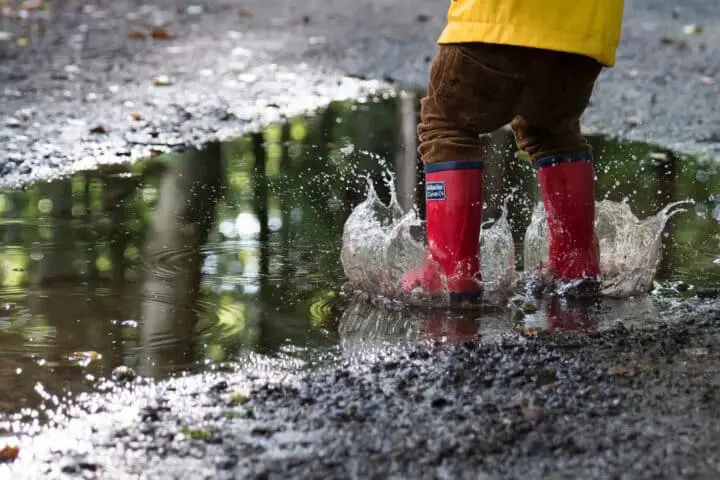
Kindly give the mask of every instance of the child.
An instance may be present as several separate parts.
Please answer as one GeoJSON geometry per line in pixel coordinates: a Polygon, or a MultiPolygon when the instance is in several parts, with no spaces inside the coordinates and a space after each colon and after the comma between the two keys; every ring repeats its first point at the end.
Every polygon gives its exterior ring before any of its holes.
{"type": "Polygon", "coordinates": [[[403,276],[400,287],[408,293],[418,287],[430,294],[449,292],[453,298],[478,298],[482,293],[478,247],[483,205],[483,135],[495,131],[510,122],[518,147],[529,154],[537,173],[549,227],[549,263],[543,267],[557,280],[565,283],[584,279],[597,286],[599,275],[599,252],[594,230],[594,175],[592,151],[581,133],[579,120],[587,105],[597,77],[603,66],[613,66],[621,30],[624,0],[453,0],[448,15],[448,22],[439,40],[439,51],[431,67],[427,95],[422,99],[419,148],[425,168],[428,253],[423,265],[416,266],[403,276]]]}

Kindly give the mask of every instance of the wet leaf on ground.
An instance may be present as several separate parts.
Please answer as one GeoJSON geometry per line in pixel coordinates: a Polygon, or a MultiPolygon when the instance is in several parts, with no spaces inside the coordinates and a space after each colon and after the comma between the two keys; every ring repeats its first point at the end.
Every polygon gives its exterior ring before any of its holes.
{"type": "Polygon", "coordinates": [[[138,31],[132,31],[128,33],[128,39],[133,40],[142,40],[146,38],[146,34],[142,32],[138,31]]]}
{"type": "Polygon", "coordinates": [[[608,373],[612,376],[633,377],[635,374],[634,370],[626,367],[620,366],[609,367],[608,373]]]}
{"type": "Polygon", "coordinates": [[[102,125],[97,125],[89,130],[91,131],[89,132],[96,134],[103,134],[107,133],[107,132],[106,128],[102,125]]]}
{"type": "Polygon", "coordinates": [[[229,397],[229,401],[231,405],[244,405],[249,400],[247,396],[241,393],[237,392],[232,394],[229,397]]]}
{"type": "Polygon", "coordinates": [[[153,39],[162,40],[168,40],[172,38],[172,36],[168,30],[164,28],[155,28],[154,30],[153,28],[151,35],[153,39]]]}
{"type": "Polygon", "coordinates": [[[202,440],[206,441],[210,439],[212,435],[208,431],[200,429],[195,429],[188,427],[184,427],[182,430],[182,434],[187,438],[194,440],[202,440]]]}
{"type": "Polygon", "coordinates": [[[663,36],[660,40],[663,45],[674,45],[680,50],[688,50],[690,47],[688,43],[684,40],[680,40],[672,37],[667,36],[663,36]]]}
{"type": "Polygon", "coordinates": [[[131,115],[131,118],[136,121],[139,121],[143,119],[143,117],[141,113],[137,112],[133,112],[131,115]]]}
{"type": "Polygon", "coordinates": [[[0,462],[12,462],[18,457],[19,453],[19,447],[15,446],[7,445],[0,449],[0,462]]]}
{"type": "Polygon", "coordinates": [[[241,9],[238,13],[238,16],[241,18],[249,18],[253,16],[251,12],[249,10],[245,9],[241,9]]]}

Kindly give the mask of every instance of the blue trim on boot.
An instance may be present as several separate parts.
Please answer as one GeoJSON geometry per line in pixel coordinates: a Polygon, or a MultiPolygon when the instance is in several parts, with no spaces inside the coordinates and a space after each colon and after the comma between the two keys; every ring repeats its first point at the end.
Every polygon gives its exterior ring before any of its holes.
{"type": "Polygon", "coordinates": [[[425,165],[424,170],[425,173],[432,173],[453,170],[484,170],[484,165],[482,161],[449,161],[438,163],[425,165]]]}
{"type": "Polygon", "coordinates": [[[565,163],[584,162],[588,162],[593,163],[593,156],[591,152],[586,150],[559,154],[548,157],[538,159],[533,162],[533,166],[537,170],[547,167],[565,163]]]}

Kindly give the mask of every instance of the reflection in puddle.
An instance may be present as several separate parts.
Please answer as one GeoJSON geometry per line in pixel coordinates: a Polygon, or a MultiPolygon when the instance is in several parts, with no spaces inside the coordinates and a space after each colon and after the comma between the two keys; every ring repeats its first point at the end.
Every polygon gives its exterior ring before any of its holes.
{"type": "Polygon", "coordinates": [[[363,350],[388,343],[413,343],[427,341],[446,343],[462,343],[469,340],[477,340],[481,342],[497,342],[510,331],[531,332],[541,330],[567,331],[578,332],[600,330],[612,327],[621,322],[626,326],[647,326],[652,323],[670,320],[670,315],[649,296],[627,299],[580,299],[570,300],[559,297],[543,298],[530,302],[520,297],[512,299],[506,307],[488,307],[481,310],[399,309],[382,308],[366,300],[354,299],[346,308],[339,322],[339,333],[341,344],[346,351],[363,350]]]}
{"type": "MultiPolygon", "coordinates": [[[[405,210],[424,194],[413,191],[419,177],[415,153],[413,97],[363,103],[335,103],[315,117],[297,119],[255,135],[178,156],[160,156],[132,166],[113,166],[17,191],[0,191],[0,411],[8,412],[55,401],[88,388],[96,378],[109,377],[114,367],[125,364],[145,375],[161,377],[181,371],[197,371],[254,355],[271,356],[294,366],[310,364],[341,341],[348,348],[360,341],[461,341],[478,335],[485,341],[516,328],[599,328],[617,321],[640,323],[662,317],[660,303],[651,296],[581,305],[544,304],[506,307],[475,313],[395,311],[352,302],[343,311],[342,288],[345,278],[339,259],[343,226],[353,208],[365,198],[367,173],[385,202],[390,190],[382,183],[382,158],[396,177],[400,204],[405,210]]],[[[595,151],[599,153],[598,190],[600,198],[626,203],[643,220],[672,201],[694,199],[690,212],[671,219],[663,237],[664,256],[657,277],[666,287],[683,280],[685,284],[661,291],[672,296],[714,296],[720,272],[712,262],[717,257],[720,210],[720,183],[716,166],[640,144],[624,144],[593,137],[595,151]]],[[[506,217],[518,269],[523,264],[523,238],[538,197],[532,169],[517,158],[506,134],[494,136],[499,147],[487,163],[487,219],[499,219],[504,198],[513,193],[506,217]]]]}

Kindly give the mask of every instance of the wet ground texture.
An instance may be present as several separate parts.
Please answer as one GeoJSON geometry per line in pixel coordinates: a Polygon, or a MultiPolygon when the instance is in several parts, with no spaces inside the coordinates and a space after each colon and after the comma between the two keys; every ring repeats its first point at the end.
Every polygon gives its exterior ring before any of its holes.
{"type": "MultiPolygon", "coordinates": [[[[401,202],[415,202],[407,181],[418,179],[412,135],[417,98],[403,97],[334,104],[315,117],[299,118],[248,137],[179,155],[160,155],[131,167],[107,167],[0,195],[4,249],[2,276],[2,413],[0,424],[5,441],[20,445],[19,458],[0,465],[0,474],[13,478],[308,478],[387,477],[410,478],[712,478],[718,474],[717,445],[720,435],[717,411],[720,318],[717,313],[718,173],[714,163],[650,145],[591,138],[599,158],[598,198],[628,202],[639,217],[654,214],[669,202],[690,199],[697,203],[668,224],[662,264],[652,294],[631,299],[572,302],[548,298],[531,308],[504,308],[480,313],[384,309],[347,296],[338,256],[343,223],[354,206],[364,198],[364,173],[370,174],[383,197],[381,163],[397,178],[401,202]]],[[[531,170],[505,134],[496,134],[497,150],[488,170],[488,218],[499,215],[502,199],[514,190],[509,216],[521,258],[522,236],[537,198],[531,170]]]]}
{"type": "MultiPolygon", "coordinates": [[[[2,52],[0,102],[0,138],[6,146],[0,154],[1,182],[8,186],[102,163],[126,161],[160,151],[175,150],[241,135],[254,125],[324,105],[330,98],[353,97],[382,83],[412,89],[424,87],[435,41],[443,25],[446,8],[444,2],[407,0],[338,1],[331,4],[316,0],[293,5],[282,1],[216,2],[158,1],[147,7],[135,2],[98,1],[91,4],[75,0],[66,2],[10,2],[3,10],[2,52]]],[[[595,131],[717,156],[720,143],[720,124],[714,106],[720,88],[718,42],[718,0],[697,0],[682,3],[651,0],[628,0],[617,66],[603,73],[583,123],[595,131]]]]}
{"type": "MultiPolygon", "coordinates": [[[[627,196],[637,215],[651,214],[670,200],[696,199],[696,208],[671,222],[656,295],[617,305],[545,303],[538,312],[477,317],[384,311],[342,299],[337,251],[342,219],[362,196],[338,176],[322,177],[311,168],[364,161],[367,171],[375,161],[343,149],[350,143],[408,165],[412,127],[383,126],[378,118],[394,118],[395,109],[323,140],[317,136],[355,117],[332,112],[323,116],[305,151],[321,145],[293,170],[284,159],[299,156],[283,149],[284,139],[304,139],[300,129],[270,133],[229,146],[212,141],[234,137],[267,122],[377,87],[375,79],[409,88],[422,87],[447,5],[434,1],[322,2],[153,2],[152,8],[129,2],[8,2],[3,5],[0,122],[2,185],[15,187],[77,170],[85,172],[64,182],[31,186],[26,194],[4,191],[0,386],[3,435],[20,435],[20,458],[0,465],[0,476],[11,478],[277,478],[284,477],[509,478],[714,478],[718,476],[718,323],[716,302],[717,182],[714,164],[644,145],[603,142],[607,158],[623,159],[600,180],[601,192],[618,201],[627,196]],[[136,168],[86,172],[97,165],[151,156],[157,160],[136,168]],[[107,380],[117,365],[129,365],[143,376],[130,382],[107,380]],[[207,143],[213,146],[173,161],[158,153],[207,143]],[[205,373],[152,383],[178,371],[205,373]],[[178,223],[164,221],[150,210],[175,213],[178,223]],[[399,143],[373,139],[384,127],[399,143]],[[322,179],[312,188],[291,182],[312,177],[322,179]],[[581,323],[590,333],[557,331],[581,323]],[[634,155],[648,167],[640,177],[634,155]],[[191,179],[214,188],[193,189],[191,179]],[[299,192],[285,200],[277,191],[299,192]]],[[[667,2],[629,0],[617,68],[604,72],[583,123],[591,130],[717,157],[720,128],[714,106],[718,88],[718,1],[667,2]]],[[[405,203],[414,171],[397,171],[405,203]]],[[[519,232],[530,203],[520,202],[515,225],[519,232]]],[[[506,178],[522,181],[529,173],[508,167],[506,178]]],[[[15,456],[0,445],[0,460],[15,456]]]]}

